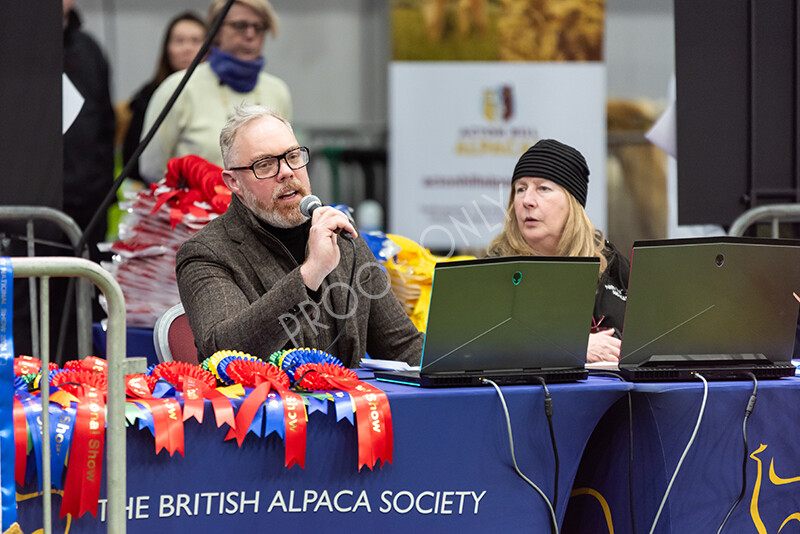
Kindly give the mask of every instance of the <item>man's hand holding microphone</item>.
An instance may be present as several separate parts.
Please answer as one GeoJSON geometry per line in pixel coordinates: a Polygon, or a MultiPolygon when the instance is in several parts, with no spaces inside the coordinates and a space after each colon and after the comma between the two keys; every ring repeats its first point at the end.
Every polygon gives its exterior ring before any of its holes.
{"type": "Polygon", "coordinates": [[[308,241],[309,254],[306,260],[300,267],[300,271],[307,287],[313,291],[318,290],[324,279],[338,264],[340,260],[340,252],[337,242],[337,236],[351,240],[357,237],[357,233],[352,223],[344,213],[330,206],[323,206],[319,198],[314,195],[308,195],[301,200],[300,207],[301,213],[312,220],[308,241]]]}

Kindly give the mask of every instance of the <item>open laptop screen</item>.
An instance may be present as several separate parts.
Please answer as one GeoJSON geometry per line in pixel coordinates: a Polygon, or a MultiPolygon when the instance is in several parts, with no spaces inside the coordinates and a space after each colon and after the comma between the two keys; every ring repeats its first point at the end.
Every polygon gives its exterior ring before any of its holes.
{"type": "Polygon", "coordinates": [[[634,245],[619,369],[631,370],[643,367],[744,366],[759,366],[788,363],[791,359],[798,316],[798,302],[793,294],[800,294],[800,240],[718,237],[659,241],[637,241],[634,245]]]}
{"type": "Polygon", "coordinates": [[[584,364],[600,261],[596,258],[572,258],[521,256],[441,263],[435,269],[421,368],[423,374],[496,370],[556,368],[583,368],[584,364]]]}

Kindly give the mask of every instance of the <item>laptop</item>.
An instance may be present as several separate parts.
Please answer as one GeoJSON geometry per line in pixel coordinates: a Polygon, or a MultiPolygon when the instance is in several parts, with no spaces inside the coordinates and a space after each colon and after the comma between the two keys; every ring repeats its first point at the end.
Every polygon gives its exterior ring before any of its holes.
{"type": "Polygon", "coordinates": [[[482,386],[487,377],[500,385],[540,383],[539,376],[549,383],[586,379],[585,360],[598,276],[599,262],[598,258],[517,256],[438,263],[434,270],[431,297],[420,371],[375,371],[377,380],[426,387],[482,386]]]}
{"type": "Polygon", "coordinates": [[[710,380],[749,379],[752,372],[758,379],[794,376],[795,368],[791,363],[798,317],[800,286],[800,240],[723,237],[709,238],[639,241],[634,243],[619,367],[620,374],[633,381],[695,380],[698,372],[710,380]]]}

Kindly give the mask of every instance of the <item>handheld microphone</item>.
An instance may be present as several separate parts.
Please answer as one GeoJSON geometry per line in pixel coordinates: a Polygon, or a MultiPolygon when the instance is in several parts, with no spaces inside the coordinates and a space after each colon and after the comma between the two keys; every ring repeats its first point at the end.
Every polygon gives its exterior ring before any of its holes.
{"type": "MultiPolygon", "coordinates": [[[[316,195],[307,195],[301,199],[299,207],[302,214],[307,217],[310,218],[315,210],[323,206],[321,201],[316,195]]],[[[348,232],[341,233],[341,228],[334,231],[345,239],[351,240],[353,239],[352,235],[348,232]]]]}

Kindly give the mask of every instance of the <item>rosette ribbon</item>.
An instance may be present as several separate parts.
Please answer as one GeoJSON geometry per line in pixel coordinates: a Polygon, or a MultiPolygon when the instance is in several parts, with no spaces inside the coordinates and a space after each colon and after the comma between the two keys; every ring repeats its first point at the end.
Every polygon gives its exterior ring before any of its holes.
{"type": "Polygon", "coordinates": [[[27,451],[28,437],[28,432],[27,421],[23,405],[19,398],[14,397],[13,402],[13,415],[14,427],[15,449],[15,481],[23,487],[25,480],[27,451]]]}
{"type": "Polygon", "coordinates": [[[204,402],[206,398],[210,400],[214,409],[218,427],[225,423],[232,427],[235,423],[232,407],[227,397],[221,392],[216,390],[216,380],[213,374],[194,365],[183,362],[172,361],[159,364],[151,370],[152,376],[165,380],[183,394],[183,422],[193,417],[200,423],[202,423],[204,411],[204,402]]]}
{"type": "Polygon", "coordinates": [[[78,403],[71,447],[69,451],[69,461],[60,514],[60,519],[69,514],[75,517],[80,517],[87,511],[96,517],[102,471],[105,424],[105,392],[97,388],[87,385],[63,384],[62,388],[69,388],[71,393],[77,397],[78,403]]]}
{"type": "MultiPolygon", "coordinates": [[[[94,356],[88,356],[81,360],[70,360],[64,364],[64,369],[69,370],[84,370],[91,371],[107,375],[108,365],[104,359],[94,356]]],[[[51,366],[51,371],[53,370],[51,366]]]]}
{"type": "MultiPolygon", "coordinates": [[[[173,158],[168,162],[164,185],[173,189],[157,194],[157,203],[150,214],[154,213],[166,203],[170,206],[169,218],[173,228],[183,220],[184,214],[189,213],[196,217],[209,217],[209,211],[216,213],[224,213],[231,200],[231,191],[225,186],[221,177],[222,169],[200,157],[195,155],[190,155],[179,158],[173,158]],[[211,210],[204,209],[197,204],[206,202],[211,205],[211,210]]],[[[151,187],[154,191],[159,187],[154,183],[151,187]]]]}
{"type": "Polygon", "coordinates": [[[163,449],[167,450],[171,457],[177,450],[183,457],[184,451],[184,434],[182,414],[180,404],[173,398],[157,398],[153,396],[144,377],[140,376],[134,376],[126,380],[126,394],[132,398],[128,401],[141,406],[150,412],[153,417],[155,444],[156,455],[163,449]]]}
{"type": "Polygon", "coordinates": [[[307,415],[302,397],[289,389],[289,380],[285,373],[276,367],[262,361],[242,359],[230,362],[225,372],[239,380],[244,380],[243,385],[255,385],[254,389],[241,404],[236,417],[236,428],[231,430],[225,439],[231,439],[235,437],[240,447],[250,428],[252,422],[268,398],[270,391],[274,389],[281,398],[283,406],[285,457],[285,466],[290,469],[296,462],[303,469],[305,464],[307,415]]]}
{"type": "Polygon", "coordinates": [[[231,429],[236,428],[236,423],[232,406],[228,397],[220,391],[214,388],[210,387],[204,382],[197,378],[189,376],[183,376],[181,379],[182,389],[184,397],[184,404],[183,421],[186,421],[193,416],[198,422],[202,423],[204,411],[204,403],[205,399],[210,400],[214,411],[216,423],[218,428],[227,423],[231,429]]]}
{"type": "Polygon", "coordinates": [[[305,364],[296,369],[295,376],[299,377],[298,384],[303,388],[318,390],[334,388],[347,392],[351,396],[355,408],[359,450],[358,459],[358,471],[365,465],[372,469],[377,461],[393,463],[393,429],[389,403],[385,393],[371,385],[359,380],[353,371],[328,364],[305,364]]]}

